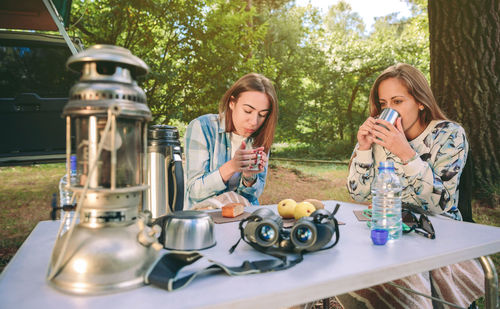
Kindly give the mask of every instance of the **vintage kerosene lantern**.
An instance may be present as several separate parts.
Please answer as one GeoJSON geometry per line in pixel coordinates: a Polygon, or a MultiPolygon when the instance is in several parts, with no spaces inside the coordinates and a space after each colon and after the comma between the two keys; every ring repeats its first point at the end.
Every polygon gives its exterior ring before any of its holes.
{"type": "Polygon", "coordinates": [[[147,135],[147,123],[151,118],[151,112],[147,106],[145,93],[135,82],[136,77],[147,73],[149,68],[143,61],[124,48],[107,45],[96,45],[71,57],[67,62],[68,68],[82,73],[80,80],[70,91],[70,98],[62,113],[66,119],[67,167],[72,153],[77,155],[78,183],[70,188],[75,194],[77,205],[76,214],[69,230],[62,235],[60,231],[53,250],[47,279],[56,288],[75,294],[100,294],[136,287],[143,284],[146,271],[155,262],[160,245],[155,237],[159,232],[159,227],[149,228],[148,216],[140,212],[143,192],[148,188],[145,182],[147,135]],[[72,132],[75,137],[74,150],[71,145],[72,132]]]}

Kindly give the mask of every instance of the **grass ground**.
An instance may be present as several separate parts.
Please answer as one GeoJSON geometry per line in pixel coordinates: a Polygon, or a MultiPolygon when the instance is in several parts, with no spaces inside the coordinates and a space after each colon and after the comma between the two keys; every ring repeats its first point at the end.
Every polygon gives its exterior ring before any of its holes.
{"type": "MultiPolygon", "coordinates": [[[[64,164],[49,164],[21,167],[0,167],[0,273],[39,221],[44,220],[49,220],[51,207],[52,194],[58,192],[58,183],[60,178],[65,172],[64,164]]],[[[346,188],[345,181],[347,174],[347,169],[346,165],[302,164],[294,162],[282,162],[272,161],[270,164],[267,184],[263,194],[260,199],[261,204],[275,204],[285,198],[292,198],[299,201],[309,198],[324,200],[333,199],[343,201],[351,201],[346,188]]],[[[475,222],[488,225],[500,226],[500,207],[485,206],[485,204],[474,203],[473,211],[475,222]]],[[[500,270],[500,252],[492,256],[497,269],[500,270]]]]}
{"type": "Polygon", "coordinates": [[[0,271],[2,270],[39,221],[44,220],[49,220],[51,207],[52,194],[58,192],[58,183],[61,175],[65,173],[64,164],[48,164],[46,165],[40,165],[21,167],[4,167],[0,168],[0,271]]]}

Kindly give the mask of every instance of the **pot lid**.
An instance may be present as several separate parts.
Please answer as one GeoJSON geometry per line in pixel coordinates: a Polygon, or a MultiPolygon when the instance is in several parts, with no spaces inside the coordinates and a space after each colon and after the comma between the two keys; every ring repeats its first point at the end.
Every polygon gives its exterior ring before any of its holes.
{"type": "Polygon", "coordinates": [[[196,219],[205,218],[209,216],[209,215],[204,212],[200,211],[190,210],[186,210],[184,211],[178,211],[168,214],[167,216],[172,218],[181,219],[196,219]]]}

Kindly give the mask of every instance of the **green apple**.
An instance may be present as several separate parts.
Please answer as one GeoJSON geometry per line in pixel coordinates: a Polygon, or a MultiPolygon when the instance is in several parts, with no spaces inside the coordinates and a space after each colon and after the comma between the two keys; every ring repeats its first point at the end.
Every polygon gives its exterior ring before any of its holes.
{"type": "Polygon", "coordinates": [[[285,199],[279,202],[277,207],[278,209],[278,213],[284,218],[293,218],[294,216],[295,208],[297,204],[295,200],[291,199],[285,199]]]}
{"type": "Polygon", "coordinates": [[[295,208],[294,216],[297,221],[300,217],[310,216],[316,209],[312,203],[303,201],[303,202],[298,203],[295,208]]]}

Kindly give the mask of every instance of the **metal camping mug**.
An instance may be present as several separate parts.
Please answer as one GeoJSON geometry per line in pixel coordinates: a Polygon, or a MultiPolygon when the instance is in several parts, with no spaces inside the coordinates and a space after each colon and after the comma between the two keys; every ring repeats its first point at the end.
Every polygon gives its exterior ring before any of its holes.
{"type": "Polygon", "coordinates": [[[260,153],[257,154],[257,159],[255,164],[252,164],[250,165],[248,170],[253,171],[258,171],[259,169],[259,164],[261,163],[261,159],[262,157],[260,153]]]}
{"type": "MultiPolygon", "coordinates": [[[[394,125],[394,122],[395,124],[397,118],[400,116],[398,112],[395,110],[390,108],[387,108],[383,109],[379,117],[377,118],[385,120],[394,125]]],[[[385,127],[384,125],[380,124],[378,124],[384,127],[385,127]]]]}

